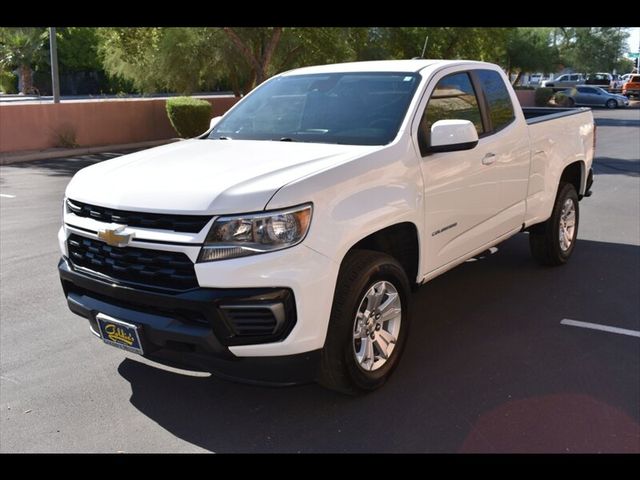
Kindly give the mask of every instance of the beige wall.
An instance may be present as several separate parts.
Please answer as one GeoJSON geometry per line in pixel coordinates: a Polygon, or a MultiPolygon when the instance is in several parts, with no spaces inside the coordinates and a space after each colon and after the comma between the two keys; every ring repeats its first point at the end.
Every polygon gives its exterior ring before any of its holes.
{"type": "MultiPolygon", "coordinates": [[[[60,146],[59,135],[66,130],[74,131],[78,145],[84,147],[118,144],[124,144],[171,138],[178,136],[170,125],[165,108],[166,99],[113,99],[115,100],[71,101],[58,104],[0,104],[0,153],[30,150],[40,150],[60,146]]],[[[213,104],[212,116],[220,115],[230,108],[238,99],[231,97],[204,98],[213,104]]]]}
{"type": "MultiPolygon", "coordinates": [[[[58,104],[4,104],[0,106],[0,153],[40,150],[60,146],[59,135],[67,130],[75,131],[77,145],[84,147],[133,143],[172,138],[177,136],[168,120],[165,108],[166,99],[116,99],[112,100],[82,101],[71,101],[58,104]]],[[[212,116],[218,116],[227,111],[238,99],[231,97],[206,98],[213,106],[212,116]]],[[[534,90],[517,90],[516,94],[522,106],[534,106],[534,90]]]]}
{"type": "Polygon", "coordinates": [[[521,106],[524,107],[535,107],[535,90],[515,90],[517,96],[521,106]]]}

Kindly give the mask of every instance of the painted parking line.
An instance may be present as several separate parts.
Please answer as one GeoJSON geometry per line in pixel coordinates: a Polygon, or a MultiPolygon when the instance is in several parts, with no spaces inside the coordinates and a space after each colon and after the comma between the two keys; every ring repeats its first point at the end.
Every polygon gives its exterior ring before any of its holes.
{"type": "Polygon", "coordinates": [[[17,197],[15,195],[5,194],[0,194],[0,197],[9,198],[13,198],[17,197]]]}
{"type": "Polygon", "coordinates": [[[563,319],[560,323],[564,325],[585,328],[613,333],[621,334],[640,338],[640,331],[608,326],[589,322],[585,322],[568,319],[563,319]]]}

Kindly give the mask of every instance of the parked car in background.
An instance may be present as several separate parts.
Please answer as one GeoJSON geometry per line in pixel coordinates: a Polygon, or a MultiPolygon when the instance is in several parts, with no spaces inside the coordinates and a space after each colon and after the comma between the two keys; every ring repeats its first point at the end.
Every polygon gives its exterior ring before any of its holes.
{"type": "Polygon", "coordinates": [[[613,78],[610,83],[609,90],[611,92],[620,92],[624,83],[624,80],[623,80],[621,75],[613,74],[615,75],[612,75],[613,78]]]}
{"type": "Polygon", "coordinates": [[[560,92],[567,97],[566,104],[568,106],[580,105],[587,106],[603,106],[612,109],[629,105],[629,100],[625,96],[617,94],[612,94],[597,86],[580,85],[573,88],[560,92]]]}
{"type": "Polygon", "coordinates": [[[544,81],[549,79],[550,78],[546,75],[541,73],[535,73],[530,75],[528,80],[526,84],[528,86],[538,86],[544,81]]]}
{"type": "Polygon", "coordinates": [[[623,95],[627,97],[634,95],[637,97],[640,96],[640,74],[635,74],[630,76],[628,81],[623,84],[622,91],[623,95]]]}
{"type": "Polygon", "coordinates": [[[609,89],[614,78],[612,74],[601,72],[588,75],[584,83],[587,85],[591,85],[598,86],[604,89],[609,89]]]}
{"type": "Polygon", "coordinates": [[[555,90],[561,90],[578,85],[584,83],[584,76],[581,74],[565,74],[558,77],[557,79],[542,81],[540,85],[542,87],[546,87],[551,88],[555,90]]]}

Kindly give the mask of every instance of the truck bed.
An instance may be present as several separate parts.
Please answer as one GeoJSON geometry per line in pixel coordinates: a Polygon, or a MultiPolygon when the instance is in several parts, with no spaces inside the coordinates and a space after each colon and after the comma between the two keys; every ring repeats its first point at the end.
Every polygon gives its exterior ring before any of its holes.
{"type": "Polygon", "coordinates": [[[527,124],[533,124],[581,113],[591,110],[585,107],[573,108],[539,107],[524,107],[522,108],[527,124]]]}

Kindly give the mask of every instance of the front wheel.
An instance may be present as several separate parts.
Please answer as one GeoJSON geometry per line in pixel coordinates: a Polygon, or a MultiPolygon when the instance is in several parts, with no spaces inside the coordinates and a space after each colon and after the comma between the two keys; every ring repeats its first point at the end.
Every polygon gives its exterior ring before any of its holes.
{"type": "Polygon", "coordinates": [[[617,101],[613,99],[611,99],[606,102],[606,107],[610,109],[614,109],[617,108],[617,101]]]}
{"type": "Polygon", "coordinates": [[[338,278],[325,345],[322,352],[319,383],[328,388],[350,394],[356,394],[374,390],[382,386],[390,376],[400,359],[406,342],[409,326],[409,308],[410,284],[404,269],[394,258],[379,252],[364,250],[353,250],[343,261],[338,278]]]}
{"type": "Polygon", "coordinates": [[[532,255],[540,264],[552,266],[561,265],[567,262],[573,251],[577,238],[579,219],[579,205],[578,196],[574,186],[568,183],[561,183],[558,192],[551,216],[546,222],[532,227],[529,233],[530,248],[532,255]]]}

